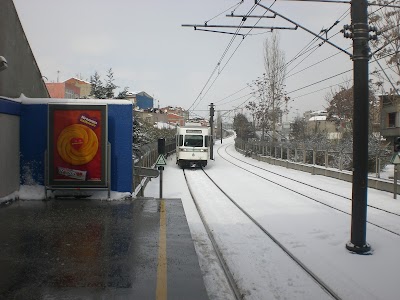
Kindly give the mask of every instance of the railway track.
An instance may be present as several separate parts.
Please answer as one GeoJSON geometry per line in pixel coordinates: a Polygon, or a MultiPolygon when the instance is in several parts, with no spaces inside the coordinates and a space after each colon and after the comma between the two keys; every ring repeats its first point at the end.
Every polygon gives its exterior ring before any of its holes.
{"type": "MultiPolygon", "coordinates": [[[[229,144],[219,148],[217,152],[222,159],[235,166],[251,174],[269,182],[291,191],[297,194],[335,210],[348,215],[352,215],[349,212],[332,204],[330,204],[323,200],[325,195],[331,195],[338,198],[347,200],[351,203],[352,199],[348,197],[332,191],[318,187],[303,181],[280,174],[254,164],[249,163],[249,162],[238,158],[230,154],[226,149],[234,144],[229,144]],[[307,188],[307,190],[312,189],[320,193],[320,198],[301,191],[302,186],[307,188]],[[241,164],[245,164],[247,167],[245,167],[225,158],[220,152],[224,150],[225,155],[229,156],[232,159],[241,164]],[[263,175],[259,174],[255,170],[260,170],[264,173],[263,175]],[[273,176],[268,178],[264,174],[272,175],[273,176]],[[287,183],[281,183],[283,178],[287,183]],[[249,165],[253,170],[249,169],[249,165]],[[279,177],[279,180],[275,179],[279,177]]],[[[400,233],[399,229],[391,229],[377,223],[380,221],[366,221],[370,224],[383,230],[400,237],[400,233]]],[[[368,204],[368,208],[387,214],[387,215],[395,218],[400,217],[400,214],[368,204]]],[[[386,216],[382,219],[388,218],[386,216]]]]}
{"type": "MultiPolygon", "coordinates": [[[[295,277],[306,276],[309,280],[308,284],[317,285],[319,295],[312,295],[311,298],[318,299],[326,298],[329,299],[341,299],[339,295],[333,290],[286,247],[270,232],[253,217],[236,201],[223,190],[203,169],[196,170],[183,171],[185,179],[194,202],[208,235],[215,250],[232,289],[236,299],[242,299],[246,297],[251,289],[238,285],[237,281],[241,282],[240,278],[235,278],[236,272],[231,270],[232,261],[228,262],[223,250],[224,246],[220,246],[219,242],[224,233],[218,232],[218,226],[213,225],[212,217],[209,216],[214,212],[207,210],[207,206],[202,206],[202,199],[206,198],[214,203],[214,206],[221,205],[221,206],[234,205],[237,214],[246,219],[245,224],[250,223],[253,228],[252,231],[257,231],[260,238],[267,241],[268,247],[276,247],[275,252],[279,251],[279,256],[284,256],[285,260],[290,260],[295,266],[295,277]],[[304,274],[299,276],[299,272],[304,274]],[[209,197],[216,197],[211,199],[209,197]]],[[[244,244],[250,245],[254,243],[254,236],[252,233],[250,239],[245,235],[236,237],[244,244]]],[[[291,273],[286,275],[290,277],[294,274],[291,273]]],[[[271,290],[281,290],[275,287],[271,290]]],[[[238,235],[242,230],[237,230],[238,235]]],[[[247,252],[244,256],[250,256],[247,252]]],[[[283,295],[275,295],[279,298],[283,295]]],[[[235,220],[240,219],[238,216],[235,220]]],[[[315,293],[315,286],[313,290],[315,293]]]]}

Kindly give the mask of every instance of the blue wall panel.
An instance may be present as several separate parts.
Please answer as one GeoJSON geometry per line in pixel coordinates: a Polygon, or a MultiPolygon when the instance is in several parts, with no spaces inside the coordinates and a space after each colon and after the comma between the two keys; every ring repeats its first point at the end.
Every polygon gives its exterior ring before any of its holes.
{"type": "Polygon", "coordinates": [[[24,103],[21,107],[20,128],[20,151],[21,153],[20,164],[21,184],[33,185],[34,184],[44,185],[44,157],[47,146],[47,104],[24,105],[24,103]]]}
{"type": "Polygon", "coordinates": [[[150,98],[146,96],[137,94],[139,95],[136,96],[136,104],[138,108],[142,109],[146,109],[153,108],[153,98],[150,98]]]}
{"type": "MultiPolygon", "coordinates": [[[[21,130],[21,184],[37,184],[44,185],[44,157],[47,146],[47,126],[48,108],[47,104],[30,104],[21,106],[21,116],[20,120],[21,130]]],[[[118,105],[108,104],[108,139],[111,144],[111,190],[121,192],[132,192],[132,105],[118,105]]]]}
{"type": "Polygon", "coordinates": [[[111,172],[112,190],[123,192],[132,192],[132,176],[133,172],[132,167],[132,141],[133,137],[132,130],[132,106],[128,105],[108,105],[108,137],[111,144],[111,161],[112,167],[111,172]]]}
{"type": "Polygon", "coordinates": [[[6,99],[0,98],[0,113],[2,113],[12,115],[20,115],[21,104],[17,102],[6,99]]]}

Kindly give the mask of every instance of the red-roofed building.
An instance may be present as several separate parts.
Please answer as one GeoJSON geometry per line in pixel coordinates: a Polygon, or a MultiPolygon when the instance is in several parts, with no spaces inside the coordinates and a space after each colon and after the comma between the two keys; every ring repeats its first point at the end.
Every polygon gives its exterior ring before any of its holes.
{"type": "Polygon", "coordinates": [[[167,117],[168,123],[176,125],[183,126],[185,125],[185,120],[183,116],[172,113],[167,113],[167,117]]]}
{"type": "Polygon", "coordinates": [[[161,109],[163,112],[167,114],[168,123],[176,125],[183,126],[185,125],[185,120],[189,119],[188,118],[188,113],[187,111],[180,107],[175,107],[167,106],[169,107],[161,108],[161,109]]]}
{"type": "Polygon", "coordinates": [[[64,83],[45,83],[51,98],[56,98],[75,99],[80,98],[80,88],[76,86],[66,82],[62,82],[64,83]]]}
{"type": "Polygon", "coordinates": [[[65,83],[69,84],[78,88],[79,88],[79,98],[88,98],[89,95],[91,91],[91,83],[77,78],[71,78],[67,80],[66,79],[65,83]]]}

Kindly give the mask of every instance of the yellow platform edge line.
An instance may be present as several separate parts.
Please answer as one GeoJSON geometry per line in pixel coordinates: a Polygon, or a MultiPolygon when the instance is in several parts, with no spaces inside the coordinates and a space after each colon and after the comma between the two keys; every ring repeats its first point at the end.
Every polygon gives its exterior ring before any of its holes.
{"type": "Polygon", "coordinates": [[[160,220],[159,243],[158,255],[157,276],[156,300],[167,300],[167,264],[166,241],[166,215],[165,200],[160,200],[160,220]]]}

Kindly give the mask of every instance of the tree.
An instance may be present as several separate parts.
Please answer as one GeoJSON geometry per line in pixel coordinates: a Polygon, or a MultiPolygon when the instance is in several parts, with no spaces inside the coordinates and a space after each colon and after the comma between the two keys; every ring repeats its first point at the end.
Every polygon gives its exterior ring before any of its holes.
{"type": "Polygon", "coordinates": [[[290,134],[290,138],[295,146],[297,146],[304,143],[304,141],[308,138],[307,131],[307,121],[303,118],[297,117],[292,124],[292,129],[290,134]]]}
{"type": "Polygon", "coordinates": [[[133,120],[133,155],[136,159],[140,157],[145,153],[141,151],[144,149],[144,151],[149,150],[144,146],[156,142],[160,138],[172,139],[175,138],[176,129],[170,129],[166,128],[160,129],[153,125],[143,121],[134,115],[133,120]]]}
{"type": "Polygon", "coordinates": [[[268,107],[271,123],[272,137],[274,142],[276,139],[276,127],[280,111],[285,99],[284,83],[286,76],[286,68],[284,52],[279,47],[279,36],[277,32],[274,32],[269,40],[268,37],[264,45],[264,64],[266,73],[265,74],[265,87],[266,99],[268,103],[267,107],[268,107]]]}
{"type": "MultiPolygon", "coordinates": [[[[327,120],[334,121],[338,127],[342,127],[346,131],[352,131],[352,123],[354,107],[353,94],[353,87],[340,86],[338,91],[331,91],[326,97],[328,104],[327,111],[328,113],[327,120]]],[[[370,120],[369,126],[370,132],[373,132],[373,125],[380,122],[380,106],[378,101],[372,89],[370,89],[369,94],[369,108],[370,120]]]]}
{"type": "MultiPolygon", "coordinates": [[[[345,86],[339,86],[339,89],[335,91],[333,89],[326,97],[328,104],[327,110],[328,114],[327,116],[327,120],[335,122],[337,127],[344,127],[348,122],[352,124],[354,106],[353,95],[353,87],[350,88],[345,86]]],[[[352,128],[352,126],[349,127],[352,128]]]]}
{"type": "Polygon", "coordinates": [[[97,99],[105,99],[105,90],[101,81],[100,76],[96,70],[94,75],[90,77],[91,89],[90,95],[88,96],[91,96],[97,99]]]}
{"type": "Polygon", "coordinates": [[[248,110],[249,110],[253,120],[253,128],[255,132],[256,124],[256,120],[258,113],[258,107],[256,103],[257,102],[251,101],[244,107],[248,110]]]}
{"type": "Polygon", "coordinates": [[[127,87],[125,87],[123,91],[120,91],[116,98],[117,99],[126,99],[129,88],[127,87]]]}
{"type": "Polygon", "coordinates": [[[279,47],[279,36],[277,32],[274,32],[272,36],[265,41],[264,46],[264,63],[265,73],[252,83],[253,95],[256,99],[255,106],[254,108],[252,104],[247,107],[251,112],[255,113],[255,117],[262,132],[261,138],[263,141],[266,130],[272,130],[272,140],[276,142],[276,126],[279,120],[284,102],[289,99],[284,90],[285,86],[284,83],[286,76],[286,69],[284,53],[279,47]]]}
{"type": "Polygon", "coordinates": [[[252,94],[257,100],[249,103],[246,107],[254,117],[258,124],[257,124],[261,130],[261,140],[265,140],[265,133],[270,127],[269,117],[268,113],[270,108],[270,103],[267,99],[265,74],[261,78],[257,78],[252,84],[251,86],[253,90],[252,94]]]}
{"type": "Polygon", "coordinates": [[[119,87],[115,85],[114,82],[114,77],[113,73],[112,68],[110,68],[107,73],[106,86],[105,84],[104,91],[105,97],[106,99],[110,99],[114,98],[114,90],[119,87]]]}
{"type": "Polygon", "coordinates": [[[384,83],[389,84],[391,92],[388,94],[399,94],[398,89],[400,85],[400,25],[400,11],[398,8],[390,7],[386,4],[394,4],[386,0],[378,0],[374,2],[383,5],[378,9],[374,8],[369,15],[369,21],[370,25],[375,25],[380,33],[375,41],[371,41],[372,52],[378,50],[374,56],[381,64],[382,68],[386,69],[384,74],[380,66],[371,74],[375,77],[374,84],[378,87],[384,89],[384,83]]]}
{"type": "Polygon", "coordinates": [[[236,133],[237,137],[246,140],[250,137],[252,136],[252,127],[250,122],[249,122],[244,114],[238,113],[234,118],[233,123],[233,127],[236,133]]]}

